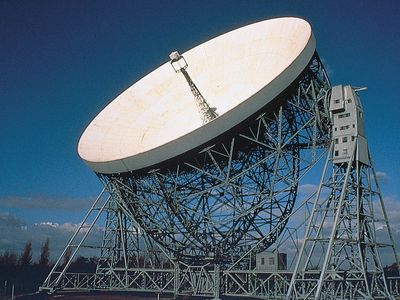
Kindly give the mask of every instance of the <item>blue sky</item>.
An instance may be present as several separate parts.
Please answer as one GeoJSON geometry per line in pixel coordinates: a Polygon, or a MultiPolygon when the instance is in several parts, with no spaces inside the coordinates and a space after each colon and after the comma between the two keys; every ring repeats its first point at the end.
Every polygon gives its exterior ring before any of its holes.
{"type": "MultiPolygon", "coordinates": [[[[2,172],[0,179],[0,252],[7,249],[20,251],[24,241],[31,237],[36,250],[46,236],[37,224],[51,222],[63,225],[78,223],[92,200],[101,189],[100,182],[78,157],[76,147],[80,135],[92,118],[110,101],[134,82],[166,61],[170,52],[176,49],[182,52],[217,35],[249,23],[278,16],[300,16],[311,22],[317,41],[317,49],[334,84],[349,84],[369,87],[361,95],[366,117],[366,129],[376,169],[380,175],[383,194],[393,211],[400,211],[400,164],[398,160],[400,123],[400,99],[398,90],[400,62],[398,51],[400,47],[400,2],[394,1],[157,1],[0,1],[0,165],[2,172]]],[[[57,249],[63,246],[63,238],[59,239],[52,245],[57,249]]],[[[400,225],[400,216],[395,213],[392,222],[400,225]]],[[[53,233],[66,238],[68,234],[61,230],[53,233]]]]}

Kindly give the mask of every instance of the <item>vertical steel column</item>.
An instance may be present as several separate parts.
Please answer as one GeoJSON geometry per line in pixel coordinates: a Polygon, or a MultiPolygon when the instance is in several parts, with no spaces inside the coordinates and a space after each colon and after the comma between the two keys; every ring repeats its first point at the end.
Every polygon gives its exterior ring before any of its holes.
{"type": "Polygon", "coordinates": [[[350,86],[333,88],[331,103],[332,123],[332,145],[328,155],[306,231],[304,240],[296,263],[287,294],[285,299],[391,299],[380,256],[380,249],[384,247],[393,249],[395,261],[397,261],[397,256],[392,235],[380,192],[370,158],[362,120],[363,116],[361,105],[358,96],[350,86]],[[376,236],[376,225],[378,221],[375,210],[374,205],[378,204],[383,213],[383,217],[390,243],[384,243],[376,236]]]}

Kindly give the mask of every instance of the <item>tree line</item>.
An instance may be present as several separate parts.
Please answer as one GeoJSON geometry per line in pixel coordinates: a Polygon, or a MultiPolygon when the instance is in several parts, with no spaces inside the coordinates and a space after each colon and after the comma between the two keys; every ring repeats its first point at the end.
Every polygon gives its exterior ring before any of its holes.
{"type": "MultiPolygon", "coordinates": [[[[4,298],[1,296],[7,296],[11,295],[12,286],[14,286],[14,291],[16,295],[20,294],[36,292],[47,276],[54,265],[50,260],[50,253],[49,240],[47,239],[42,245],[40,255],[37,261],[33,261],[32,254],[32,241],[27,241],[21,254],[19,256],[14,252],[6,251],[0,255],[0,299],[4,298]]],[[[88,257],[79,256],[69,265],[68,272],[91,273],[95,272],[98,261],[98,258],[94,257],[86,258],[88,257]]],[[[384,267],[385,275],[390,277],[395,276],[399,276],[398,264],[394,263],[384,267]]],[[[133,267],[146,267],[145,256],[140,256],[136,259],[132,259],[133,267]]],[[[70,259],[72,254],[72,248],[68,248],[63,257],[63,262],[60,266],[59,272],[65,266],[70,259]]],[[[167,262],[158,262],[157,266],[171,268],[167,262]]]]}
{"type": "MultiPolygon", "coordinates": [[[[14,285],[14,294],[19,294],[32,293],[37,291],[39,287],[44,281],[54,264],[55,263],[50,261],[50,244],[48,238],[42,245],[40,255],[37,261],[34,261],[32,255],[32,241],[27,241],[22,252],[18,255],[14,252],[10,251],[6,251],[0,255],[0,298],[11,295],[12,288],[14,285]]],[[[94,272],[97,264],[97,259],[93,258],[89,258],[78,256],[70,266],[68,270],[94,272]]],[[[63,262],[64,266],[68,262],[71,256],[71,250],[64,255],[63,262]]]]}
{"type": "Polygon", "coordinates": [[[32,256],[32,241],[27,241],[22,252],[19,256],[14,252],[7,251],[0,255],[0,283],[2,283],[1,291],[1,295],[10,295],[12,287],[14,284],[15,293],[25,293],[34,291],[36,287],[40,285],[42,280],[50,270],[50,255],[49,240],[47,239],[42,245],[40,255],[38,261],[34,263],[32,256]]]}

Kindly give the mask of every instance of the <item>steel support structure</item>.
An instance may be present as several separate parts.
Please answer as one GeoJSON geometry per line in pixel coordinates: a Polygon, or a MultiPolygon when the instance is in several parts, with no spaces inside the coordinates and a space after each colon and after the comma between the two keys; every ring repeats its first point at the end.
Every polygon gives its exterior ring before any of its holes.
{"type": "Polygon", "coordinates": [[[145,232],[168,251],[179,271],[176,277],[179,281],[175,285],[175,293],[218,298],[227,284],[222,280],[229,277],[221,275],[233,265],[242,270],[252,270],[255,264],[254,254],[264,250],[273,245],[284,230],[294,206],[299,180],[310,170],[317,160],[318,154],[325,149],[329,139],[327,101],[330,83],[316,54],[307,68],[295,83],[270,104],[265,111],[258,112],[253,118],[218,140],[206,145],[172,165],[163,165],[135,174],[98,175],[115,197],[120,198],[127,211],[145,232]]]}
{"type": "MultiPolygon", "coordinates": [[[[329,139],[327,101],[330,83],[316,53],[310,63],[296,81],[262,111],[257,112],[253,117],[219,139],[208,144],[174,163],[136,173],[106,175],[98,174],[112,200],[102,208],[107,214],[105,232],[96,276],[102,280],[94,283],[96,288],[129,290],[133,286],[142,286],[142,291],[148,290],[144,279],[129,275],[142,267],[134,264],[141,249],[159,247],[161,255],[175,271],[175,281],[173,291],[177,294],[208,295],[218,299],[224,285],[221,279],[221,273],[233,265],[250,270],[255,267],[252,255],[273,245],[284,230],[294,206],[299,181],[315,164],[318,153],[324,150],[329,139]],[[140,234],[143,242],[139,243],[134,239],[140,234]],[[134,285],[130,278],[139,278],[134,285]]],[[[48,277],[57,277],[56,281],[47,279],[43,287],[57,288],[68,266],[61,273],[57,273],[58,265],[48,277]]],[[[162,269],[161,263],[148,265],[153,269],[162,269]]]]}
{"type": "MultiPolygon", "coordinates": [[[[197,296],[217,299],[222,296],[242,296],[275,299],[328,299],[335,297],[342,299],[355,299],[370,295],[389,296],[388,287],[399,288],[394,279],[388,284],[384,277],[378,249],[386,245],[394,250],[392,234],[389,243],[378,243],[375,238],[376,219],[373,210],[377,202],[383,203],[372,167],[354,162],[332,164],[332,150],[328,156],[320,186],[314,198],[295,205],[298,183],[328,150],[332,139],[329,106],[330,83],[316,53],[309,65],[293,84],[262,111],[224,136],[175,161],[134,173],[106,175],[98,174],[105,187],[100,198],[107,196],[101,206],[97,200],[87,215],[98,213],[89,227],[85,219],[42,286],[42,290],[70,289],[135,291],[174,295],[197,296]],[[68,268],[79,249],[85,247],[85,240],[101,213],[105,215],[104,235],[96,272],[89,274],[68,272],[68,268]],[[289,270],[270,272],[256,269],[255,254],[268,249],[288,248],[288,242],[293,242],[293,248],[299,249],[299,255],[291,258],[296,263],[294,273],[289,270]],[[294,228],[288,228],[288,222],[295,214],[302,215],[302,221],[294,228]],[[306,239],[302,246],[300,236],[295,232],[307,222],[306,239]],[[74,253],[64,265],[63,258],[72,246],[74,253]],[[330,249],[322,264],[316,264],[326,249],[330,249]],[[84,232],[81,243],[75,241],[79,232],[84,232]],[[375,271],[364,273],[367,267],[373,266],[375,271]],[[321,237],[328,232],[332,234],[327,238],[321,237]],[[327,189],[331,191],[325,199],[327,189]]],[[[384,208],[382,221],[389,228],[384,208]]]]}
{"type": "Polygon", "coordinates": [[[107,185],[95,201],[42,285],[38,291],[53,292],[57,290],[97,290],[104,291],[108,290],[148,292],[155,293],[168,293],[173,294],[175,281],[174,274],[174,263],[135,222],[131,215],[127,213],[119,198],[114,195],[107,185]],[[97,248],[100,255],[97,259],[97,266],[94,273],[81,273],[71,272],[69,269],[75,257],[84,250],[97,248]],[[105,227],[103,227],[103,239],[101,245],[96,245],[89,241],[90,235],[100,224],[105,218],[105,227]]]}
{"type": "Polygon", "coordinates": [[[161,165],[141,172],[107,175],[99,174],[100,178],[124,204],[141,228],[179,260],[188,263],[215,260],[222,264],[230,264],[257,243],[259,252],[273,244],[285,226],[281,221],[292,212],[299,181],[315,162],[317,152],[325,148],[329,140],[329,134],[325,127],[330,118],[326,108],[327,96],[330,86],[317,56],[315,56],[294,87],[290,87],[263,111],[259,112],[248,121],[216,141],[211,142],[172,163],[161,165]],[[269,233],[279,224],[279,228],[273,237],[269,233]]]}
{"type": "Polygon", "coordinates": [[[86,247],[85,240],[86,242],[88,236],[92,231],[97,222],[110,201],[110,197],[106,192],[104,187],[85,216],[75,232],[68,242],[66,246],[39,290],[40,291],[47,291],[51,292],[63,286],[63,280],[73,260],[79,251],[86,247]]]}
{"type": "MultiPolygon", "coordinates": [[[[389,233],[389,241],[379,243],[376,224],[384,221],[386,231],[390,229],[386,215],[382,221],[376,218],[376,209],[384,210],[382,199],[378,191],[376,179],[371,167],[356,161],[354,152],[348,162],[339,164],[332,164],[332,154],[328,157],[306,231],[305,237],[291,281],[286,299],[391,299],[391,293],[388,288],[380,256],[380,249],[386,247],[394,249],[394,242],[389,233]]],[[[394,250],[393,261],[397,258],[394,250]]]]}
{"type": "Polygon", "coordinates": [[[398,262],[393,239],[384,205],[372,164],[366,138],[364,133],[363,114],[359,97],[350,86],[345,87],[340,86],[333,88],[331,101],[332,125],[334,132],[331,145],[306,229],[305,236],[288,290],[287,299],[394,299],[388,287],[381,259],[381,254],[387,247],[392,253],[392,261],[398,262]],[[383,225],[383,232],[377,231],[377,224],[383,225]]]}

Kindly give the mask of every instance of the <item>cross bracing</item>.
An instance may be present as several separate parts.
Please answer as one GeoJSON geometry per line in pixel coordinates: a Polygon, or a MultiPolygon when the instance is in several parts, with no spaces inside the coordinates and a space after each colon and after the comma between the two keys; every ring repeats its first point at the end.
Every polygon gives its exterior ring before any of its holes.
{"type": "MultiPolygon", "coordinates": [[[[332,260],[326,263],[325,277],[318,282],[318,277],[324,268],[317,267],[324,259],[321,253],[327,249],[315,246],[315,255],[309,259],[310,266],[303,281],[295,279],[300,276],[298,258],[313,251],[304,250],[304,228],[319,210],[324,214],[324,209],[338,197],[340,188],[347,184],[343,170],[326,179],[326,185],[336,192],[320,205],[316,195],[296,203],[298,185],[304,177],[326,153],[333,154],[329,150],[332,140],[332,127],[329,109],[330,83],[316,53],[309,65],[294,83],[265,109],[256,113],[252,118],[225,135],[175,160],[133,173],[108,175],[98,174],[112,202],[107,214],[101,257],[96,274],[82,274],[53,271],[49,276],[55,279],[44,282],[43,289],[78,289],[136,291],[217,298],[221,296],[241,296],[274,299],[304,299],[311,295],[310,299],[356,299],[360,295],[369,295],[361,290],[379,290],[383,298],[399,289],[397,279],[384,280],[381,264],[373,262],[377,268],[373,279],[362,280],[360,273],[355,272],[345,277],[338,271],[339,280],[332,280],[332,266],[358,266],[358,271],[363,270],[362,261],[367,256],[357,256],[346,246],[334,246],[332,260]],[[287,270],[268,271],[257,268],[255,256],[264,250],[275,251],[291,251],[287,270]],[[301,220],[293,227],[289,220],[301,220]],[[146,260],[142,263],[138,259],[142,254],[146,260]],[[315,295],[318,288],[321,294],[315,295]],[[350,284],[345,282],[350,277],[350,284]]],[[[368,232],[364,237],[364,248],[375,255],[384,245],[376,242],[371,223],[375,212],[369,211],[359,229],[368,232]]],[[[352,229],[343,225],[350,218],[345,216],[338,231],[338,239],[349,241],[352,229]]],[[[377,184],[374,188],[363,187],[363,197],[376,197],[383,204],[377,184]]],[[[345,214],[354,217],[352,202],[343,197],[345,214]]],[[[329,245],[329,239],[309,237],[310,242],[329,245]]],[[[309,232],[327,232],[313,223],[309,232]]],[[[348,189],[353,197],[357,180],[353,180],[348,189]]],[[[389,238],[385,247],[395,249],[389,238]]],[[[390,228],[384,211],[383,222],[390,228]]],[[[361,168],[358,172],[363,175],[367,170],[361,168]]],[[[371,183],[374,176],[365,175],[371,183]]],[[[374,172],[370,165],[368,172],[374,172]]]]}

